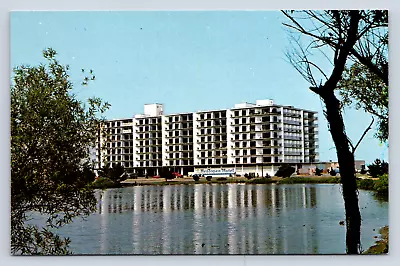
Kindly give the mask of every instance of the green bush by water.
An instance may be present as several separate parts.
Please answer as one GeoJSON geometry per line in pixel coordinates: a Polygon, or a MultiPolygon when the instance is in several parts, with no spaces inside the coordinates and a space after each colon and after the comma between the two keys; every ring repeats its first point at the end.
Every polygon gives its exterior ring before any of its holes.
{"type": "Polygon", "coordinates": [[[377,194],[386,196],[388,195],[389,187],[389,181],[388,174],[385,174],[381,176],[378,178],[380,179],[375,181],[374,190],[375,190],[377,194]]]}
{"type": "Polygon", "coordinates": [[[108,178],[100,178],[93,182],[93,187],[97,189],[117,188],[119,187],[121,187],[121,184],[119,182],[115,182],[108,178]]]}

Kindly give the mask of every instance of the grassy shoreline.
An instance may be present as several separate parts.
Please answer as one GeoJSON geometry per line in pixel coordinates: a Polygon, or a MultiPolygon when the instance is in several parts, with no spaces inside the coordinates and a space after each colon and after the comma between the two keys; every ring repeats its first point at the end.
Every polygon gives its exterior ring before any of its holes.
{"type": "Polygon", "coordinates": [[[379,231],[380,236],[378,240],[375,243],[375,245],[371,246],[369,249],[362,253],[364,255],[369,255],[388,254],[389,252],[389,226],[383,226],[379,231]]]}

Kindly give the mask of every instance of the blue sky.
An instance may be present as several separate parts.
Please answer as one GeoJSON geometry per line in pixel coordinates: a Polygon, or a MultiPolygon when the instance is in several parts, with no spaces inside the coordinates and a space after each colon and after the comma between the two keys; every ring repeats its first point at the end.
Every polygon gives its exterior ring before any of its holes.
{"type": "MultiPolygon", "coordinates": [[[[119,12],[11,12],[11,68],[22,64],[37,65],[44,62],[41,51],[49,46],[58,52],[58,60],[63,64],[70,64],[71,79],[76,85],[73,90],[81,100],[96,95],[113,105],[106,114],[106,118],[126,118],[143,112],[143,105],[147,103],[164,103],[165,113],[192,112],[202,110],[232,108],[236,102],[254,102],[258,99],[273,99],[277,104],[290,105],[319,112],[320,160],[336,160],[336,152],[322,112],[323,105],[318,96],[308,90],[309,85],[286,60],[285,51],[290,48],[288,32],[281,23],[286,19],[278,11],[227,11],[201,12],[197,11],[185,12],[124,11],[119,12]],[[87,87],[80,86],[83,76],[81,68],[93,69],[97,79],[87,87]]],[[[370,163],[376,158],[388,159],[388,148],[373,137],[374,131],[370,131],[356,153],[356,159],[363,159],[370,163]]],[[[346,109],[344,116],[348,134],[355,143],[371,121],[371,116],[361,111],[346,109]]],[[[325,69],[329,69],[329,65],[323,62],[325,69]]],[[[316,59],[322,62],[322,57],[316,59]]]]}

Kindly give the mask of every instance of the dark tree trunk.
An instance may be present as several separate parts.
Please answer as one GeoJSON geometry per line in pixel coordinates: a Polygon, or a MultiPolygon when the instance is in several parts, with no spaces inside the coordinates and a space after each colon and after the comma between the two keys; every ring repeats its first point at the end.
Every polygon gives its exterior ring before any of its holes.
{"type": "Polygon", "coordinates": [[[335,96],[333,91],[331,91],[322,96],[326,106],[326,116],[329,123],[330,130],[334,143],[335,143],[340,170],[341,181],[343,190],[343,195],[345,207],[346,225],[346,246],[347,254],[358,254],[360,250],[360,238],[361,218],[358,201],[357,183],[356,182],[354,160],[354,156],[350,148],[349,142],[346,134],[339,101],[335,96]]]}

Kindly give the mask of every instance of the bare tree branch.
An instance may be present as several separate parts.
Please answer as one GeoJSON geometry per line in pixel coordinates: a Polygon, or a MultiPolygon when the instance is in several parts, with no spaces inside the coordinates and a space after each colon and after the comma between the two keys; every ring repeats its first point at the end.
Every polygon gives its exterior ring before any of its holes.
{"type": "Polygon", "coordinates": [[[352,152],[354,154],[359,145],[367,133],[372,127],[372,125],[374,122],[374,117],[372,117],[372,120],[368,127],[366,129],[357,143],[355,147],[353,147],[352,152]]]}

